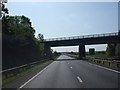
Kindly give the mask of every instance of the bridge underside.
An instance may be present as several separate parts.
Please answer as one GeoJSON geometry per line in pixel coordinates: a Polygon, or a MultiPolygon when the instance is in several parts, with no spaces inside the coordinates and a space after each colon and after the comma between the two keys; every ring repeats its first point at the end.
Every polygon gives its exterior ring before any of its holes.
{"type": "Polygon", "coordinates": [[[65,46],[72,46],[79,45],[79,59],[83,59],[81,58],[85,57],[85,45],[99,44],[103,44],[116,43],[120,43],[120,38],[117,36],[111,36],[107,37],[98,37],[92,38],[94,37],[90,38],[79,39],[67,40],[63,40],[51,41],[47,41],[43,42],[45,45],[46,56],[47,55],[49,58],[50,56],[46,54],[50,54],[49,53],[50,47],[65,46]]]}

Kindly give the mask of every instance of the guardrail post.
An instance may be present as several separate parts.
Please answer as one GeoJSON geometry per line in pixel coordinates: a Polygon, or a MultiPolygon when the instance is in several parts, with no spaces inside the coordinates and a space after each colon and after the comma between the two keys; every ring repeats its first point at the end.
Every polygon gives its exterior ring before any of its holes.
{"type": "Polygon", "coordinates": [[[110,67],[110,62],[108,62],[109,64],[110,67]]]}
{"type": "Polygon", "coordinates": [[[3,74],[5,77],[6,79],[8,76],[7,72],[3,72],[3,74]]]}
{"type": "Polygon", "coordinates": [[[102,61],[99,61],[99,65],[100,63],[102,61]]]}
{"type": "Polygon", "coordinates": [[[119,63],[117,63],[117,68],[119,68],[119,63]]]}
{"type": "Polygon", "coordinates": [[[103,60],[103,64],[104,66],[104,62],[103,60]]]}

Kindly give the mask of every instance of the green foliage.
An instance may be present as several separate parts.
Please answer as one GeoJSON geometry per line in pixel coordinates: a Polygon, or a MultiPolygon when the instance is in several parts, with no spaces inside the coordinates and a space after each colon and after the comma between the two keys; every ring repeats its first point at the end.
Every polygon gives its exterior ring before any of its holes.
{"type": "Polygon", "coordinates": [[[120,59],[120,43],[116,45],[116,53],[115,51],[116,57],[117,55],[120,59]]]}
{"type": "Polygon", "coordinates": [[[72,52],[68,52],[68,54],[78,55],[78,53],[76,52],[70,51],[72,52]]]}
{"type": "MultiPolygon", "coordinates": [[[[7,15],[9,13],[7,8],[6,8],[4,3],[8,3],[6,2],[0,2],[1,13],[4,17],[6,13],[7,15]]],[[[0,17],[1,17],[1,16],[0,15],[0,17]]]]}
{"type": "Polygon", "coordinates": [[[54,51],[50,51],[54,53],[52,55],[53,59],[54,58],[58,57],[61,53],[60,53],[56,51],[53,52],[54,51]]]}
{"type": "MultiPolygon", "coordinates": [[[[44,44],[41,44],[39,40],[35,38],[35,34],[34,36],[35,31],[33,27],[31,25],[30,19],[24,16],[4,16],[2,19],[2,33],[3,39],[2,37],[3,41],[3,69],[9,68],[17,66],[28,63],[40,60],[44,58],[44,44]]],[[[41,41],[43,36],[43,35],[39,34],[41,35],[41,41]]]]}
{"type": "Polygon", "coordinates": [[[37,40],[38,38],[39,41],[43,41],[44,40],[44,36],[42,34],[38,34],[37,40]]]}
{"type": "Polygon", "coordinates": [[[100,55],[105,54],[105,51],[97,51],[94,53],[98,54],[102,54],[100,55]]]}
{"type": "Polygon", "coordinates": [[[106,51],[107,55],[111,56],[115,56],[115,50],[116,44],[108,44],[107,49],[106,51]]]}
{"type": "MultiPolygon", "coordinates": [[[[119,42],[116,46],[115,51],[115,55],[119,57],[120,59],[120,44],[119,42]]],[[[120,37],[120,29],[119,31],[119,39],[120,37]]]]}
{"type": "MultiPolygon", "coordinates": [[[[108,44],[107,50],[106,51],[107,55],[112,56],[116,56],[120,58],[120,43],[116,43],[118,44],[108,44]]],[[[120,36],[120,30],[118,30],[118,35],[120,36]]],[[[120,38],[120,37],[119,37],[119,38],[120,38]]]]}
{"type": "Polygon", "coordinates": [[[3,25],[2,26],[3,33],[8,34],[13,34],[17,36],[18,35],[28,35],[34,37],[35,30],[31,27],[31,24],[30,19],[26,18],[28,17],[22,16],[5,16],[7,17],[3,17],[2,20],[3,25]]]}

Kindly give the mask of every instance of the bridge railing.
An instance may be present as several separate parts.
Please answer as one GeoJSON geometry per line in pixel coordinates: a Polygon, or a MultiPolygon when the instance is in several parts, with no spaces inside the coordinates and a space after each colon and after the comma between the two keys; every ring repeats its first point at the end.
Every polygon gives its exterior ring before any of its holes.
{"type": "Polygon", "coordinates": [[[112,33],[98,34],[86,35],[78,36],[68,37],[54,38],[48,39],[44,39],[44,43],[46,41],[56,41],[67,40],[80,39],[86,38],[90,38],[103,37],[114,36],[118,36],[118,32],[114,32],[116,33],[112,33]]]}

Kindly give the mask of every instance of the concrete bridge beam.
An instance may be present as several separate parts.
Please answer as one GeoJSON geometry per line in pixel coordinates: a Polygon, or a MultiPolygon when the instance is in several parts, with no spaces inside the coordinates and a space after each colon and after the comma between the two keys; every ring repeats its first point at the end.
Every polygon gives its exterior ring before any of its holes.
{"type": "Polygon", "coordinates": [[[79,59],[84,59],[82,58],[86,56],[85,53],[85,45],[81,44],[79,46],[79,59]]]}

